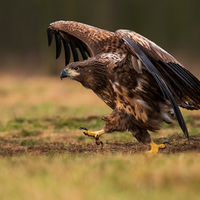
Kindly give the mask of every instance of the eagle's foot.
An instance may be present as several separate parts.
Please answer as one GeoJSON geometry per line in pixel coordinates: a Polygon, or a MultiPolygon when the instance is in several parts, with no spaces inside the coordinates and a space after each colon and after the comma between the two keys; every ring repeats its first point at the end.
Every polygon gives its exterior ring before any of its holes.
{"type": "Polygon", "coordinates": [[[166,147],[165,144],[161,144],[159,145],[155,144],[152,140],[151,144],[150,142],[151,150],[147,152],[150,153],[157,153],[159,149],[164,149],[166,147]]]}
{"type": "Polygon", "coordinates": [[[100,145],[101,143],[101,150],[103,147],[103,142],[99,139],[100,135],[101,135],[105,132],[102,130],[94,132],[88,131],[89,130],[83,127],[80,127],[80,130],[84,130],[83,133],[88,136],[96,138],[95,139],[95,141],[97,145],[100,145]]]}

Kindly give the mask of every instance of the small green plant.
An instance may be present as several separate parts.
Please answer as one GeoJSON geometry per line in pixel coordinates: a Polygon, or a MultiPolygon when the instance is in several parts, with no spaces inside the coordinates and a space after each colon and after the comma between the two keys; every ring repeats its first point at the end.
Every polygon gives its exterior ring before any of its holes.
{"type": "Polygon", "coordinates": [[[25,129],[22,129],[21,133],[19,134],[23,137],[27,137],[34,136],[39,136],[37,135],[41,134],[41,132],[36,130],[31,130],[29,131],[25,129]]]}
{"type": "Polygon", "coordinates": [[[18,144],[21,146],[28,146],[35,145],[39,145],[39,142],[36,140],[23,140],[18,144]]]}

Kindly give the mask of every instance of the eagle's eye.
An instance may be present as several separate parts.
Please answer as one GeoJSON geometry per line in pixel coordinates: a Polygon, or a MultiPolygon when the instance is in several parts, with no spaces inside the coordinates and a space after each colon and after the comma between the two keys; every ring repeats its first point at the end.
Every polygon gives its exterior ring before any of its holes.
{"type": "Polygon", "coordinates": [[[79,68],[77,66],[72,69],[77,70],[79,69],[79,68]]]}

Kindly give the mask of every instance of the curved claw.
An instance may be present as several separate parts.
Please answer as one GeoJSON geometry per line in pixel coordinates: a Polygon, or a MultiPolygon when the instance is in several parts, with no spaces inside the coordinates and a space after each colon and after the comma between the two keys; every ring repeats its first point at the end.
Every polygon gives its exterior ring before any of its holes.
{"type": "Polygon", "coordinates": [[[88,131],[88,129],[84,127],[80,127],[79,130],[84,130],[88,131]]]}
{"type": "Polygon", "coordinates": [[[96,142],[97,145],[101,145],[101,149],[103,149],[103,142],[101,140],[100,142],[96,142]]]}
{"type": "Polygon", "coordinates": [[[164,142],[163,144],[167,144],[171,145],[172,144],[168,142],[164,142]]]}
{"type": "Polygon", "coordinates": [[[103,148],[103,142],[101,140],[100,145],[101,143],[101,151],[103,148]]]}

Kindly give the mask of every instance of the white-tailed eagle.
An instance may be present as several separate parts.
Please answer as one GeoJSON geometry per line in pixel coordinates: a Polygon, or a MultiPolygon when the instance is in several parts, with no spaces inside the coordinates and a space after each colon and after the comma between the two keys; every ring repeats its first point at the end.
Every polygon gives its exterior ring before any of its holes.
{"type": "Polygon", "coordinates": [[[58,21],[51,23],[47,31],[49,45],[51,45],[53,35],[55,36],[56,46],[56,59],[60,56],[62,44],[65,51],[65,62],[67,67],[60,74],[61,79],[67,77],[79,82],[85,87],[90,89],[106,103],[113,110],[111,114],[103,118],[105,125],[102,130],[94,132],[89,131],[85,128],[82,128],[85,135],[91,136],[95,138],[97,144],[103,144],[98,137],[105,133],[110,133],[114,131],[130,131],[137,140],[144,143],[148,143],[152,146],[150,152],[157,152],[159,148],[164,148],[165,144],[156,145],[152,140],[148,131],[154,131],[159,130],[163,121],[167,123],[172,123],[176,118],[185,136],[189,139],[188,131],[179,107],[182,107],[191,110],[200,108],[200,81],[177,61],[177,60],[164,50],[148,39],[130,30],[119,30],[112,32],[104,30],[78,22],[68,21],[58,21]],[[70,58],[72,54],[74,62],[69,64],[70,58]]]}

